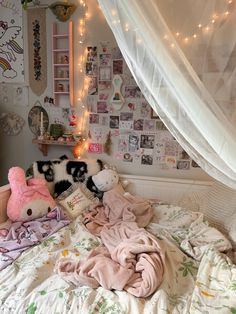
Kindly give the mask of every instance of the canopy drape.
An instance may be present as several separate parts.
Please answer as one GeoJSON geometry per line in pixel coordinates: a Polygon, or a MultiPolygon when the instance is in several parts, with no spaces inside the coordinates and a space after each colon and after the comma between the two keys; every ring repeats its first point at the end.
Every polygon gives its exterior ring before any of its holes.
{"type": "Polygon", "coordinates": [[[98,0],[105,17],[112,30],[123,55],[135,79],[146,99],[157,113],[178,142],[199,165],[203,170],[216,179],[231,187],[236,188],[236,102],[235,75],[236,53],[235,47],[236,39],[235,32],[236,12],[233,0],[183,0],[179,1],[165,0],[98,0]]]}

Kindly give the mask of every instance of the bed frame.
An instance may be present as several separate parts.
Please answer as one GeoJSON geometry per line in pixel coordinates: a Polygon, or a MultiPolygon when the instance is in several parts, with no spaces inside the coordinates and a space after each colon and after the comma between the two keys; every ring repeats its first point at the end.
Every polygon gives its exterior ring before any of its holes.
{"type": "MultiPolygon", "coordinates": [[[[147,198],[154,199],[159,199],[163,201],[168,202],[173,204],[181,200],[182,198],[195,192],[207,192],[212,184],[212,181],[202,181],[194,180],[176,179],[155,177],[141,176],[130,175],[120,174],[121,180],[128,180],[129,184],[126,188],[126,190],[133,194],[136,194],[147,198]]],[[[7,202],[11,193],[9,185],[4,186],[0,187],[0,223],[1,223],[7,220],[6,209],[7,202]]]]}

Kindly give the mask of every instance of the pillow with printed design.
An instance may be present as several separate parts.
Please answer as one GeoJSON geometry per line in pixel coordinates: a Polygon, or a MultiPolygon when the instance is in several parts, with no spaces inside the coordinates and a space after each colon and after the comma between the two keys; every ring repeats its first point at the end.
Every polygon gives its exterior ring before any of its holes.
{"type": "MultiPolygon", "coordinates": [[[[71,218],[75,218],[81,214],[87,207],[93,204],[97,204],[99,203],[99,199],[95,197],[94,197],[93,193],[86,188],[85,184],[81,183],[77,183],[76,185],[77,187],[74,191],[64,198],[62,200],[60,195],[59,200],[59,204],[63,206],[67,213],[71,218]]],[[[71,192],[71,190],[73,189],[69,188],[71,192]]]]}

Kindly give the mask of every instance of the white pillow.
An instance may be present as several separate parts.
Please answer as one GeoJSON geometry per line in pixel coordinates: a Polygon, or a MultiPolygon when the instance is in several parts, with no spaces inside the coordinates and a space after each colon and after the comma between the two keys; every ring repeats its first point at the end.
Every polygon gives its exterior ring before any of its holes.
{"type": "Polygon", "coordinates": [[[77,183],[78,186],[77,189],[68,196],[62,200],[58,202],[64,207],[71,218],[75,218],[82,213],[83,210],[90,205],[94,203],[98,203],[98,199],[94,197],[93,193],[89,191],[83,183],[77,183]]]}
{"type": "Polygon", "coordinates": [[[200,210],[205,216],[211,225],[217,228],[222,232],[228,234],[229,228],[229,223],[232,219],[234,213],[236,213],[236,190],[232,189],[217,181],[215,181],[206,195],[204,199],[203,204],[200,206],[200,210]]]}
{"type": "Polygon", "coordinates": [[[207,192],[203,191],[205,192],[194,192],[189,195],[187,195],[180,199],[176,204],[176,205],[188,210],[193,211],[200,211],[200,209],[204,201],[207,192]]]}

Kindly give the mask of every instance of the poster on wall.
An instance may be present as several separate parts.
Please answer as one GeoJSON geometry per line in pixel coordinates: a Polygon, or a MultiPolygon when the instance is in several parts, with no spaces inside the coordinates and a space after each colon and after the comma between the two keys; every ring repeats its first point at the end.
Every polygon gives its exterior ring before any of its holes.
{"type": "Polygon", "coordinates": [[[23,32],[22,7],[20,1],[10,0],[6,1],[0,0],[0,82],[13,83],[24,83],[24,71],[23,38],[23,32]]]}

